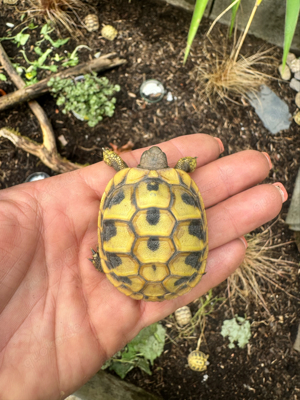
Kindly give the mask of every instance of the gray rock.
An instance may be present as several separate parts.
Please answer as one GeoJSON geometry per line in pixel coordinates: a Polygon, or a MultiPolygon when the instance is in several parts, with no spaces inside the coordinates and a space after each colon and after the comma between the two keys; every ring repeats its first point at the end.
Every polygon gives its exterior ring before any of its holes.
{"type": "Polygon", "coordinates": [[[300,80],[300,71],[299,71],[295,73],[294,76],[295,79],[300,80]]]}
{"type": "Polygon", "coordinates": [[[291,61],[290,66],[291,71],[294,73],[296,73],[300,71],[300,59],[293,59],[295,60],[291,61]]]}
{"type": "Polygon", "coordinates": [[[295,102],[298,108],[300,109],[300,93],[299,91],[295,97],[295,102]]]}
{"type": "Polygon", "coordinates": [[[290,87],[294,90],[298,92],[300,92],[300,81],[299,81],[294,78],[292,78],[290,82],[290,87]]]}
{"type": "Polygon", "coordinates": [[[293,192],[291,201],[286,219],[286,223],[288,224],[290,229],[296,231],[300,231],[300,167],[297,175],[293,192]]]}
{"type": "Polygon", "coordinates": [[[255,95],[251,93],[247,94],[251,105],[254,107],[257,114],[262,121],[265,127],[273,134],[275,134],[284,129],[288,129],[291,123],[291,115],[289,111],[288,105],[275,94],[270,88],[263,84],[260,91],[255,95]]]}

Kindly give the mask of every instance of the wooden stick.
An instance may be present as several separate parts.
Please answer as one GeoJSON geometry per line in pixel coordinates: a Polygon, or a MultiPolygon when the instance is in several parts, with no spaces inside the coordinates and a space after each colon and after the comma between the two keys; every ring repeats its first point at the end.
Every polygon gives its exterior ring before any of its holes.
{"type": "MultiPolygon", "coordinates": [[[[126,60],[115,57],[116,53],[111,53],[84,63],[82,63],[76,66],[52,75],[36,83],[26,87],[21,77],[17,75],[20,79],[14,78],[14,82],[19,89],[16,91],[0,98],[0,111],[2,111],[22,102],[31,100],[48,91],[49,90],[48,83],[49,79],[53,77],[68,78],[66,77],[76,76],[92,72],[93,71],[97,71],[97,72],[109,69],[122,64],[126,63],[126,60]],[[21,87],[20,78],[22,82],[22,86],[21,87]]],[[[2,45],[0,48],[0,60],[2,63],[2,58],[5,58],[2,45]]],[[[7,69],[7,73],[12,77],[12,72],[6,61],[5,69],[7,69]]],[[[11,68],[13,68],[12,64],[11,68]]]]}

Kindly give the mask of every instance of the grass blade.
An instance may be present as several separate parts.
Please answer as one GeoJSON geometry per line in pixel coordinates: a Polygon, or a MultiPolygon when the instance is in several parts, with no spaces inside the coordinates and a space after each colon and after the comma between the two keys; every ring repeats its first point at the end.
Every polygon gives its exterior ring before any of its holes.
{"type": "Polygon", "coordinates": [[[286,0],[286,11],[285,24],[284,45],[283,58],[282,62],[283,64],[283,69],[284,69],[286,62],[287,56],[291,46],[292,40],[293,39],[297,23],[300,9],[300,0],[286,0]]]}
{"type": "Polygon", "coordinates": [[[194,11],[191,22],[188,35],[187,44],[185,51],[184,59],[183,63],[184,65],[186,61],[189,54],[192,43],[196,34],[202,18],[208,2],[208,0],[197,0],[195,6],[194,11]]]}
{"type": "MultiPolygon", "coordinates": [[[[240,0],[233,6],[231,16],[231,21],[229,33],[229,37],[233,36],[232,35],[233,30],[235,22],[237,12],[239,8],[240,4],[240,1],[242,0],[240,0]]],[[[234,0],[231,1],[234,2],[234,0]]]]}

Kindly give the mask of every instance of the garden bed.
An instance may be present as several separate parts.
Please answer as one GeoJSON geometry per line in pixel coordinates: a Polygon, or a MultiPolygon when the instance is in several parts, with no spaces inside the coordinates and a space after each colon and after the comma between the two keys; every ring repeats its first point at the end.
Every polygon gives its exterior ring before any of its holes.
{"type": "MultiPolygon", "coordinates": [[[[127,59],[127,63],[103,74],[114,84],[120,85],[121,90],[117,95],[116,109],[113,117],[105,119],[93,128],[78,120],[71,114],[63,115],[49,93],[37,99],[47,114],[54,129],[60,154],[75,163],[96,163],[102,159],[102,148],[112,143],[120,147],[131,141],[138,148],[159,143],[177,136],[200,132],[219,137],[224,142],[225,150],[223,156],[247,149],[253,149],[268,152],[274,166],[266,183],[282,182],[291,196],[300,161],[300,140],[299,127],[293,121],[289,129],[273,135],[265,129],[251,106],[226,101],[211,105],[205,97],[199,98],[195,91],[195,84],[189,73],[196,65],[205,66],[216,53],[222,54],[227,30],[226,26],[218,25],[214,28],[210,43],[204,36],[209,26],[209,21],[203,20],[186,66],[182,66],[183,55],[191,14],[156,1],[124,0],[102,0],[87,4],[87,9],[78,13],[81,18],[93,11],[99,15],[100,25],[112,24],[119,32],[114,42],[102,38],[99,31],[91,33],[81,28],[82,36],[72,37],[68,44],[54,51],[61,55],[73,51],[76,46],[83,44],[89,46],[92,50],[83,49],[79,51],[80,62],[87,61],[101,50],[101,55],[116,52],[119,57],[127,59]],[[173,96],[173,101],[167,101],[166,96],[157,104],[147,104],[140,98],[139,88],[143,81],[152,78],[159,79],[173,96]],[[62,134],[68,144],[63,147],[58,139],[62,134]]],[[[206,372],[202,373],[191,371],[187,365],[187,357],[190,351],[195,349],[199,330],[192,339],[177,339],[178,331],[168,326],[171,322],[165,321],[171,341],[167,341],[163,355],[154,362],[152,377],[135,369],[126,376],[127,380],[167,400],[200,399],[285,399],[292,400],[300,398],[300,354],[293,350],[293,344],[300,318],[299,300],[292,296],[299,297],[300,281],[299,272],[295,266],[292,281],[278,280],[284,291],[274,287],[264,293],[271,316],[263,308],[251,305],[246,309],[245,303],[239,299],[231,305],[227,302],[221,306],[217,306],[206,322],[205,337],[201,350],[208,354],[210,363],[206,372]],[[233,318],[233,312],[242,316],[246,314],[252,324],[252,337],[248,346],[243,349],[227,347],[228,341],[220,335],[223,320],[233,318]]],[[[36,171],[43,171],[51,175],[55,175],[35,157],[24,152],[5,139],[0,139],[0,185],[2,189],[24,182],[27,176],[36,171]]],[[[38,142],[42,143],[42,135],[37,121],[26,103],[0,113],[0,128],[9,127],[38,142]]],[[[277,66],[281,57],[281,49],[275,47],[271,53],[278,61],[262,70],[274,77],[268,84],[280,98],[286,101],[292,115],[296,108],[294,101],[295,92],[284,82],[279,80],[277,66]]],[[[0,14],[0,37],[7,36],[6,21],[17,25],[20,21],[20,14],[15,7],[2,4],[0,14]]],[[[284,223],[289,204],[288,200],[284,205],[278,222],[272,227],[278,243],[290,242],[293,236],[284,223]]],[[[240,53],[246,56],[272,46],[249,35],[240,53]]],[[[299,263],[300,258],[295,243],[277,250],[274,255],[299,263]]],[[[25,65],[20,49],[9,40],[1,42],[9,57],[25,65]]],[[[24,49],[30,60],[34,57],[33,46],[38,38],[37,29],[31,32],[31,37],[24,49]]],[[[9,93],[16,89],[8,78],[7,82],[0,82],[0,88],[9,93]]],[[[225,297],[226,283],[214,289],[214,296],[225,297]]],[[[47,70],[38,74],[39,79],[48,76],[47,70]]],[[[62,36],[67,37],[68,33],[62,30],[62,36]]],[[[192,310],[197,310],[194,303],[192,310]]]]}

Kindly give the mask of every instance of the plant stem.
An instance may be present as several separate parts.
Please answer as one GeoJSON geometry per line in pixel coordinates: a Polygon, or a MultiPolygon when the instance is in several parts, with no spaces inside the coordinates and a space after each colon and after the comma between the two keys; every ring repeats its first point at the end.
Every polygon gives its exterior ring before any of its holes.
{"type": "Polygon", "coordinates": [[[232,55],[233,57],[233,61],[236,62],[240,51],[246,36],[248,32],[254,17],[258,7],[262,1],[263,0],[256,0],[256,2],[253,8],[246,27],[243,34],[239,39],[236,50],[234,51],[232,55]]]}

